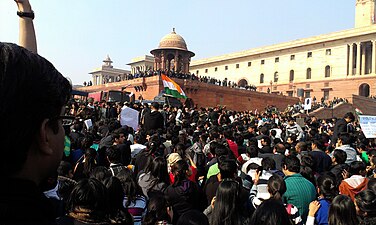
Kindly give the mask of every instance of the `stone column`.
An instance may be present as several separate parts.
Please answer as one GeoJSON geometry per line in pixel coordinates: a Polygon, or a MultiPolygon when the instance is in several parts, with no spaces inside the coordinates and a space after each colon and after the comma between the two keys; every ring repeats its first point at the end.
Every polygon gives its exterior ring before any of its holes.
{"type": "Polygon", "coordinates": [[[350,44],[349,59],[349,75],[354,75],[353,66],[353,54],[354,44],[352,43],[350,44]]]}
{"type": "Polygon", "coordinates": [[[163,67],[159,69],[164,70],[165,70],[165,62],[166,64],[165,60],[165,56],[164,51],[162,51],[161,56],[161,67],[163,67]]]}
{"type": "Polygon", "coordinates": [[[178,50],[175,51],[174,64],[174,68],[175,72],[178,72],[178,64],[179,66],[178,61],[178,54],[179,54],[178,50]]]}
{"type": "Polygon", "coordinates": [[[371,71],[374,75],[376,72],[376,40],[372,40],[372,53],[371,68],[372,68],[371,71]]]}
{"type": "Polygon", "coordinates": [[[366,43],[364,43],[362,44],[361,55],[362,53],[361,60],[361,75],[365,75],[366,73],[366,43]]]}
{"type": "Polygon", "coordinates": [[[102,79],[103,81],[102,76],[103,75],[99,75],[98,79],[99,77],[98,81],[98,85],[101,85],[102,83],[102,79]]]}
{"type": "Polygon", "coordinates": [[[360,61],[361,55],[360,53],[361,49],[361,44],[359,41],[357,44],[357,51],[356,66],[356,75],[360,75],[361,73],[361,59],[360,61]]]}

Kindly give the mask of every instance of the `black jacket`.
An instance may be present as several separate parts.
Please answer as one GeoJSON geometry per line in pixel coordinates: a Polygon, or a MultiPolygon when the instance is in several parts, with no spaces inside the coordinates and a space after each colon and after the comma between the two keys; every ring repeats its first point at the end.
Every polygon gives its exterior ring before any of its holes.
{"type": "Polygon", "coordinates": [[[348,132],[347,125],[347,121],[346,123],[345,119],[339,119],[336,123],[334,127],[332,139],[332,144],[334,144],[334,146],[337,142],[338,137],[340,133],[344,132],[348,132]]]}
{"type": "Polygon", "coordinates": [[[147,131],[152,130],[156,130],[160,128],[163,129],[164,127],[164,120],[163,116],[160,112],[156,111],[153,111],[149,113],[146,113],[144,120],[144,129],[147,131]]]}
{"type": "Polygon", "coordinates": [[[173,213],[173,219],[174,225],[181,215],[190,210],[194,209],[198,210],[202,210],[201,201],[203,200],[201,192],[198,187],[197,184],[187,179],[187,180],[182,181],[180,185],[169,185],[165,191],[166,200],[172,205],[173,213]]]}
{"type": "Polygon", "coordinates": [[[51,203],[38,188],[36,184],[31,181],[26,180],[3,178],[0,187],[0,224],[23,225],[37,225],[55,224],[56,213],[51,203]]]}

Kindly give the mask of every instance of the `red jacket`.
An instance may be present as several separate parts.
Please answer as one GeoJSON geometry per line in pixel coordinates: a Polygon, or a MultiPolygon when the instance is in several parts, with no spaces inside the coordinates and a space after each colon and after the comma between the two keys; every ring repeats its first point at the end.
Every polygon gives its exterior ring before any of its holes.
{"type": "Polygon", "coordinates": [[[229,147],[233,153],[236,158],[240,157],[239,156],[238,151],[238,145],[236,143],[229,139],[226,139],[228,143],[229,147]]]}

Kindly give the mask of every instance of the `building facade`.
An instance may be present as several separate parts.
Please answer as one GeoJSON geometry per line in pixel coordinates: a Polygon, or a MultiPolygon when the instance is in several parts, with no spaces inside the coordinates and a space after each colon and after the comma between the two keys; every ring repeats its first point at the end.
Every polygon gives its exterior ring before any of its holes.
{"type": "Polygon", "coordinates": [[[92,75],[92,81],[93,85],[100,85],[108,83],[117,82],[125,79],[125,76],[131,72],[127,70],[114,68],[112,65],[113,62],[107,54],[107,58],[103,60],[103,64],[100,68],[94,69],[94,71],[88,73],[92,75]]]}
{"type": "Polygon", "coordinates": [[[144,56],[133,58],[131,63],[126,64],[130,66],[131,66],[131,74],[134,74],[132,75],[142,72],[146,72],[150,70],[153,70],[154,62],[154,58],[153,56],[145,55],[144,56]]]}
{"type": "Polygon", "coordinates": [[[195,54],[187,49],[187,45],[184,39],[180,35],[176,34],[174,27],[171,33],[164,36],[159,43],[159,47],[150,51],[150,52],[154,57],[154,69],[164,71],[173,71],[181,73],[188,73],[191,59],[195,54]]]}
{"type": "Polygon", "coordinates": [[[251,85],[257,85],[257,91],[278,93],[283,95],[303,97],[315,97],[319,100],[324,99],[329,100],[335,97],[346,98],[351,98],[353,94],[369,97],[376,94],[376,37],[375,12],[375,0],[356,0],[355,28],[351,29],[274,45],[214,57],[191,62],[190,72],[200,76],[207,76],[234,81],[240,86],[251,85]]]}

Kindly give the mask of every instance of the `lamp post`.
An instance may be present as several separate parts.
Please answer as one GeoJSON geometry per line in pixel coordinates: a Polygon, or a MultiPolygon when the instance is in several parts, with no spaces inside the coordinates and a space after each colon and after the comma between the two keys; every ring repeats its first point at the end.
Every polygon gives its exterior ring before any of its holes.
{"type": "Polygon", "coordinates": [[[296,85],[293,85],[293,93],[292,97],[296,96],[295,95],[296,89],[296,85]]]}
{"type": "Polygon", "coordinates": [[[270,83],[270,87],[271,93],[273,92],[272,85],[273,87],[273,83],[271,79],[270,83]]]}

